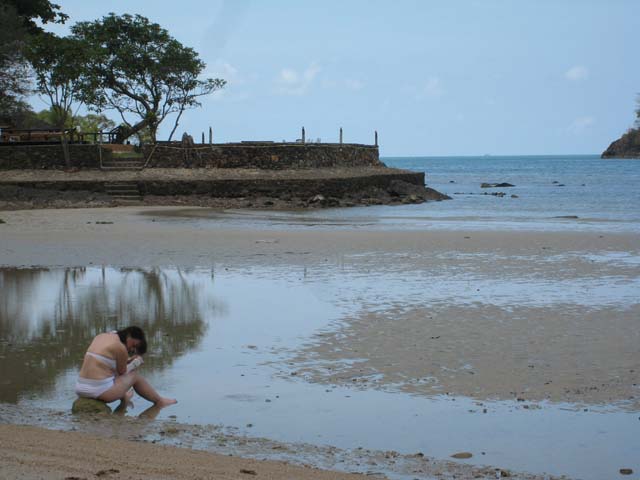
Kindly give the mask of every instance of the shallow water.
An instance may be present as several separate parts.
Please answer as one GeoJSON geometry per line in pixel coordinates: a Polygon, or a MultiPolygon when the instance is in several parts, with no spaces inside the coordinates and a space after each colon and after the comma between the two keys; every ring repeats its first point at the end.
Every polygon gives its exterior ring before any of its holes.
{"type": "MultiPolygon", "coordinates": [[[[84,351],[94,334],[134,323],[142,326],[149,333],[151,348],[143,368],[146,375],[161,392],[179,398],[178,405],[161,411],[159,419],[175,415],[180,423],[229,425],[248,435],[290,442],[304,442],[350,449],[359,447],[412,453],[420,451],[429,456],[443,459],[456,452],[469,451],[475,455],[469,462],[583,478],[612,478],[621,467],[639,469],[638,412],[613,405],[588,406],[586,410],[573,404],[478,400],[444,395],[427,397],[366,387],[355,388],[309,383],[303,378],[288,375],[288,352],[304,344],[313,333],[326,329],[364,306],[373,310],[395,302],[402,305],[423,301],[468,302],[479,301],[546,305],[571,297],[576,305],[588,307],[611,302],[622,306],[637,303],[637,278],[616,283],[610,279],[535,281],[535,274],[509,286],[509,279],[475,279],[487,296],[480,300],[463,275],[442,271],[443,285],[418,276],[409,278],[406,271],[388,271],[383,285],[373,276],[345,265],[308,270],[297,266],[230,270],[213,267],[197,269],[92,267],[68,269],[0,269],[0,357],[2,368],[0,402],[16,404],[27,411],[30,406],[67,410],[74,399],[73,386],[84,351]]],[[[599,263],[636,266],[635,258],[598,256],[599,263]]],[[[140,414],[149,404],[138,397],[128,415],[140,414]]]]}

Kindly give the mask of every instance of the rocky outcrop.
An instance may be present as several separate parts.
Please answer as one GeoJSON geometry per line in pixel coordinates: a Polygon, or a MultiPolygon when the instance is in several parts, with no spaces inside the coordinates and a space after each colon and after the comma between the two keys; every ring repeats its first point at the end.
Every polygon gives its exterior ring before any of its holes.
{"type": "Polygon", "coordinates": [[[640,159],[640,128],[636,129],[631,129],[619,139],[611,143],[611,144],[602,154],[601,158],[617,158],[640,159]]]}

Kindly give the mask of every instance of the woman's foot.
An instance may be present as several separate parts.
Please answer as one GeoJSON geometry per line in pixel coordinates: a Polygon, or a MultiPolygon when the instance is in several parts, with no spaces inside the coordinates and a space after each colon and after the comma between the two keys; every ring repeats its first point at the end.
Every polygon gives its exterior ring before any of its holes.
{"type": "Polygon", "coordinates": [[[133,389],[129,389],[125,394],[124,398],[123,396],[123,401],[125,401],[127,403],[131,402],[131,398],[132,399],[134,394],[134,390],[133,389]]]}
{"type": "Polygon", "coordinates": [[[155,401],[155,405],[159,407],[164,407],[178,403],[176,399],[167,398],[165,397],[161,397],[156,403],[155,401]]]}

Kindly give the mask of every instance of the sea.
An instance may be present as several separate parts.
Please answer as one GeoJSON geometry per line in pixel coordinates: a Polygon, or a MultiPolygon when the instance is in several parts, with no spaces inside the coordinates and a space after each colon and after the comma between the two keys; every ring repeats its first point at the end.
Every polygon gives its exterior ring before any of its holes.
{"type": "Polygon", "coordinates": [[[430,221],[453,228],[495,228],[545,230],[601,230],[627,232],[637,232],[640,227],[640,161],[625,159],[602,159],[597,155],[549,155],[545,156],[478,156],[456,157],[387,157],[382,160],[390,167],[426,172],[426,185],[448,195],[454,200],[405,209],[396,213],[399,217],[416,213],[424,223],[430,221]],[[481,188],[482,183],[496,184],[507,183],[515,186],[504,188],[481,188]],[[491,195],[500,192],[505,196],[491,195]]]}

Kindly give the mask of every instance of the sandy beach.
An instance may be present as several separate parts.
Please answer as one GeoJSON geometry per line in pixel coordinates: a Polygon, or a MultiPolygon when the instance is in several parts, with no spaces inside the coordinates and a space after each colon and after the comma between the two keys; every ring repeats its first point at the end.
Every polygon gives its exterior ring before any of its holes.
{"type": "MultiPolygon", "coordinates": [[[[543,402],[562,403],[575,410],[614,406],[634,412],[640,406],[637,322],[640,306],[627,298],[598,300],[613,283],[635,288],[640,266],[626,258],[640,255],[640,237],[633,233],[409,230],[395,231],[328,228],[263,228],[225,225],[228,214],[242,219],[243,212],[217,213],[198,208],[135,207],[109,209],[0,211],[0,265],[7,267],[67,267],[97,265],[132,267],[164,266],[191,267],[214,266],[219,269],[249,273],[253,267],[299,269],[320,278],[334,271],[347,272],[351,278],[370,278],[406,286],[404,301],[398,302],[393,293],[373,290],[350,315],[307,338],[300,347],[279,350],[285,361],[271,365],[276,376],[332,387],[402,392],[426,397],[463,396],[481,402],[506,400],[535,410],[543,402]],[[430,300],[425,302],[424,292],[432,289],[430,300]]],[[[112,468],[132,474],[125,478],[199,478],[211,467],[219,478],[251,478],[239,469],[250,469],[267,478],[344,478],[348,475],[305,470],[264,462],[257,463],[184,450],[82,436],[78,433],[43,432],[24,427],[2,426],[0,455],[6,475],[27,478],[92,478],[98,471],[112,468]],[[60,441],[72,445],[61,458],[35,441],[42,438],[45,444],[60,441]],[[133,466],[139,455],[163,459],[151,470],[133,466]],[[87,451],[98,448],[106,454],[98,463],[87,458],[87,451]],[[177,474],[176,464],[189,466],[177,474]]],[[[479,471],[466,470],[456,478],[473,478],[479,471]]],[[[443,475],[454,470],[436,463],[443,475]]]]}
{"type": "Polygon", "coordinates": [[[4,478],[19,478],[27,480],[46,479],[56,479],[75,480],[95,478],[122,479],[181,479],[190,480],[210,478],[221,479],[238,479],[257,478],[276,479],[340,480],[363,478],[363,476],[293,466],[280,462],[257,461],[186,449],[115,439],[109,439],[77,432],[63,432],[25,426],[0,425],[0,475],[4,478]]]}

